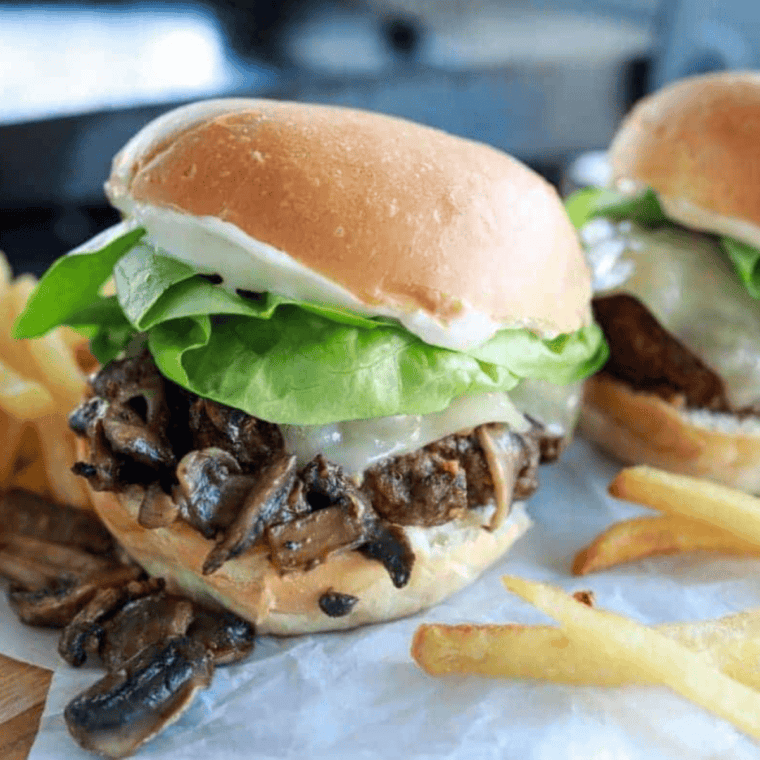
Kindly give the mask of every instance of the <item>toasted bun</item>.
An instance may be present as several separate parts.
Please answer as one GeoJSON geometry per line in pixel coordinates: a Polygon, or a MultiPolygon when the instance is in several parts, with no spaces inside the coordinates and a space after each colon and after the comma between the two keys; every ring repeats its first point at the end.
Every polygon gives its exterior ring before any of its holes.
{"type": "Polygon", "coordinates": [[[626,464],[647,464],[671,471],[699,477],[705,477],[751,493],[760,493],[760,424],[755,419],[742,422],[730,415],[688,411],[653,395],[634,391],[629,385],[605,375],[596,375],[585,383],[580,432],[626,464]]]}
{"type": "Polygon", "coordinates": [[[255,548],[228,562],[211,575],[202,575],[201,566],[213,543],[181,520],[167,528],[145,529],[136,522],[143,491],[138,485],[117,497],[111,493],[93,492],[95,508],[103,522],[129,555],[152,575],[165,578],[169,588],[207,602],[217,603],[254,623],[260,633],[286,635],[344,629],[405,616],[433,605],[470,583],[486,568],[500,558],[529,527],[530,521],[521,503],[515,504],[509,519],[493,532],[483,527],[481,511],[472,509],[464,519],[435,528],[405,528],[415,554],[415,560],[409,583],[396,589],[383,565],[354,551],[337,554],[312,570],[279,575],[269,560],[265,548],[255,548]],[[356,596],[359,600],[351,612],[343,617],[329,617],[318,606],[319,597],[328,590],[356,596]]]}
{"type": "MultiPolygon", "coordinates": [[[[143,128],[116,157],[106,189],[113,204],[149,227],[166,222],[165,211],[215,224],[212,237],[231,236],[249,255],[241,270],[266,254],[305,267],[360,305],[391,316],[422,314],[444,325],[476,330],[478,342],[502,327],[528,327],[544,335],[573,332],[589,322],[590,279],[575,233],[552,186],[520,162],[495,149],[399,119],[355,110],[271,101],[238,99],[201,102],[172,111],[143,128]]],[[[236,287],[244,287],[245,271],[236,271],[236,287]]],[[[223,266],[223,262],[209,260],[209,266],[223,266]]]]}
{"type": "Polygon", "coordinates": [[[734,72],[705,75],[681,80],[639,101],[620,127],[609,149],[609,157],[615,182],[624,189],[627,185],[651,187],[657,192],[668,215],[689,227],[734,237],[760,247],[760,72],[734,72]]]}

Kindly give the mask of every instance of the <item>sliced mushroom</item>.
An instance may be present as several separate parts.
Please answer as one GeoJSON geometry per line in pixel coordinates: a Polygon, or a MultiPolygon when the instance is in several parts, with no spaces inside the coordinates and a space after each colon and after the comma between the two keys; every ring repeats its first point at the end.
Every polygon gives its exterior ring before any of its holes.
{"type": "Polygon", "coordinates": [[[100,653],[107,670],[113,672],[123,667],[125,663],[140,652],[155,644],[185,635],[194,617],[193,603],[188,599],[163,593],[159,593],[143,597],[127,603],[109,620],[103,625],[104,631],[100,647],[100,653]]]}
{"type": "Polygon", "coordinates": [[[91,383],[93,394],[125,407],[129,407],[151,428],[162,427],[168,416],[166,405],[165,381],[156,366],[148,350],[144,350],[136,355],[111,362],[99,371],[91,383]]]}
{"type": "Polygon", "coordinates": [[[86,660],[88,655],[100,650],[105,634],[105,623],[111,617],[124,605],[132,600],[156,593],[163,589],[164,583],[162,579],[151,578],[141,581],[135,580],[122,585],[99,588],[94,595],[76,614],[67,624],[61,634],[58,645],[59,654],[72,666],[81,666],[86,660]]]}
{"type": "Polygon", "coordinates": [[[91,430],[96,420],[103,418],[109,406],[109,402],[106,399],[96,396],[81,403],[69,416],[68,420],[70,429],[76,434],[83,437],[87,436],[91,430]]]}
{"type": "Polygon", "coordinates": [[[113,491],[118,489],[121,479],[122,462],[116,458],[111,450],[104,431],[102,418],[98,418],[93,423],[88,433],[89,457],[88,462],[77,462],[72,469],[75,474],[85,477],[93,489],[97,491],[113,491]]]}
{"type": "Polygon", "coordinates": [[[188,636],[201,643],[211,655],[215,665],[225,665],[234,663],[244,659],[253,651],[255,640],[255,629],[254,625],[226,610],[212,610],[196,607],[195,618],[187,632],[188,636]]]}
{"type": "Polygon", "coordinates": [[[175,463],[175,457],[171,447],[160,432],[152,428],[130,407],[112,402],[102,419],[104,433],[114,452],[151,468],[172,467],[175,463]]]}
{"type": "Polygon", "coordinates": [[[350,509],[354,509],[360,502],[368,505],[367,499],[359,494],[359,490],[354,481],[347,477],[340,466],[328,462],[322,455],[318,455],[302,469],[300,476],[304,484],[306,499],[312,509],[316,510],[335,505],[350,509]]]}
{"type": "Polygon", "coordinates": [[[356,548],[367,541],[367,524],[363,519],[336,505],[319,510],[288,522],[267,527],[265,535],[271,554],[271,560],[281,574],[298,569],[308,570],[326,560],[331,554],[356,548]]]}
{"type": "Polygon", "coordinates": [[[224,532],[221,539],[210,552],[203,566],[203,574],[210,574],[219,568],[228,559],[237,555],[256,542],[261,536],[266,526],[276,522],[288,505],[288,498],[296,477],[296,456],[282,456],[258,475],[255,484],[246,497],[236,517],[224,532]]]}
{"type": "MultiPolygon", "coordinates": [[[[13,587],[27,591],[38,591],[50,587],[62,579],[60,570],[42,561],[20,555],[4,549],[0,552],[0,576],[9,581],[13,587]]],[[[75,582],[75,577],[63,577],[63,581],[75,582]]]]}
{"type": "Polygon", "coordinates": [[[78,583],[73,579],[65,579],[40,590],[29,591],[25,589],[11,588],[9,595],[10,604],[21,621],[31,625],[55,627],[62,627],[68,624],[77,613],[81,609],[92,599],[100,588],[120,585],[136,579],[142,574],[141,569],[135,566],[123,566],[100,574],[95,577],[78,583]]]}
{"type": "Polygon", "coordinates": [[[85,550],[99,554],[110,552],[113,547],[113,541],[109,533],[93,513],[49,501],[35,494],[25,491],[13,490],[0,497],[0,532],[24,535],[68,545],[78,546],[85,550]]]}
{"type": "Polygon", "coordinates": [[[138,512],[138,522],[141,526],[152,529],[169,526],[178,518],[180,510],[179,505],[173,496],[165,492],[159,482],[154,482],[147,486],[138,512]]]}
{"type": "Polygon", "coordinates": [[[236,459],[229,453],[218,447],[189,452],[180,462],[176,471],[181,497],[180,507],[183,518],[206,536],[210,538],[233,522],[245,497],[255,484],[256,479],[249,475],[242,475],[236,459]]]}
{"type": "Polygon", "coordinates": [[[323,613],[331,617],[342,617],[350,613],[359,601],[358,597],[350,594],[340,593],[330,589],[319,597],[318,604],[323,613]]]}
{"type": "Polygon", "coordinates": [[[371,539],[360,547],[359,551],[367,557],[380,561],[388,572],[393,583],[398,588],[403,588],[409,581],[414,563],[415,555],[403,530],[400,526],[392,525],[379,521],[373,528],[371,539]]]}
{"type": "Polygon", "coordinates": [[[212,658],[201,643],[185,638],[154,645],[141,652],[116,672],[110,673],[68,704],[64,712],[64,717],[70,733],[82,747],[110,758],[119,758],[127,756],[179,717],[188,708],[197,692],[209,686],[213,672],[212,658]]]}
{"type": "MultiPolygon", "coordinates": [[[[40,569],[45,568],[43,572],[53,579],[63,576],[78,578],[96,574],[114,567],[116,562],[107,555],[97,555],[76,547],[17,534],[4,534],[0,535],[2,546],[0,554],[9,559],[28,560],[36,564],[40,569]]],[[[20,583],[20,579],[13,579],[16,583],[20,583]]]]}

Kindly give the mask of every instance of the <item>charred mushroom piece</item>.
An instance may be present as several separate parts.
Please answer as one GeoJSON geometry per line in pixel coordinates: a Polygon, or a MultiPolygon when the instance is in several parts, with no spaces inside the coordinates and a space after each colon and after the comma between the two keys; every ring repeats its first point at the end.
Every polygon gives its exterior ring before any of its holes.
{"type": "Polygon", "coordinates": [[[303,481],[297,477],[288,497],[286,507],[286,514],[291,518],[302,516],[309,513],[311,509],[306,499],[305,487],[303,481]]]}
{"type": "Polygon", "coordinates": [[[212,610],[196,607],[195,617],[187,633],[189,637],[201,643],[211,655],[215,665],[227,665],[243,660],[253,651],[255,642],[255,629],[254,625],[228,611],[222,610],[212,610]]]}
{"type": "Polygon", "coordinates": [[[68,704],[64,712],[64,717],[70,733],[82,747],[110,758],[126,757],[178,718],[188,708],[197,692],[210,686],[213,670],[212,658],[201,643],[185,638],[151,646],[126,663],[118,672],[110,673],[68,704]]]}
{"type": "Polygon", "coordinates": [[[52,502],[30,492],[14,490],[7,493],[0,498],[0,523],[3,532],[23,535],[67,545],[78,546],[84,550],[99,554],[109,553],[113,547],[113,540],[103,525],[92,513],[52,502]]]}
{"type": "MultiPolygon", "coordinates": [[[[300,474],[305,489],[306,499],[312,509],[317,510],[336,505],[341,506],[350,510],[356,507],[359,490],[355,483],[345,475],[341,467],[326,460],[322,455],[318,455],[304,467],[300,474]]],[[[358,496],[363,501],[364,497],[358,496]]]]}
{"type": "Polygon", "coordinates": [[[138,522],[141,526],[152,529],[169,526],[178,518],[180,510],[179,505],[173,497],[165,492],[159,482],[154,482],[147,486],[138,513],[138,522]]]}
{"type": "MultiPolygon", "coordinates": [[[[69,546],[22,535],[0,533],[0,553],[3,565],[16,560],[21,565],[25,562],[35,564],[43,575],[52,580],[62,577],[83,578],[113,568],[117,563],[109,556],[90,553],[75,546],[69,546]]],[[[19,578],[13,577],[13,568],[9,567],[11,578],[14,582],[33,588],[37,584],[25,584],[19,578]]],[[[5,574],[1,568],[0,574],[5,574]]]]}
{"type": "Polygon", "coordinates": [[[369,558],[380,561],[388,572],[393,583],[398,588],[402,588],[409,582],[415,559],[414,553],[403,530],[400,526],[390,525],[379,521],[374,527],[371,539],[359,548],[360,552],[369,558]]]}
{"type": "Polygon", "coordinates": [[[348,507],[341,505],[330,506],[284,523],[266,527],[265,536],[270,549],[271,560],[281,574],[297,569],[308,570],[326,560],[331,554],[356,548],[366,542],[372,534],[372,524],[367,516],[368,508],[362,496],[358,492],[347,499],[348,507]]]}
{"type": "Polygon", "coordinates": [[[109,620],[103,625],[104,631],[99,651],[107,670],[113,672],[123,667],[125,663],[140,652],[155,644],[159,644],[185,635],[194,617],[193,605],[188,599],[163,593],[143,597],[127,603],[109,620]]]}
{"type": "Polygon", "coordinates": [[[155,469],[172,467],[175,463],[175,457],[171,447],[159,432],[148,427],[138,414],[130,408],[112,403],[103,417],[102,422],[104,434],[114,452],[148,467],[155,469]]]}
{"type": "Polygon", "coordinates": [[[69,416],[68,420],[70,429],[76,434],[83,437],[87,436],[96,420],[104,418],[109,406],[109,401],[98,396],[96,396],[85,401],[76,408],[69,416]]]}
{"type": "Polygon", "coordinates": [[[100,588],[85,606],[71,619],[62,632],[58,646],[59,653],[70,665],[78,667],[86,661],[88,654],[99,651],[105,634],[104,623],[124,605],[131,600],[159,592],[163,589],[164,583],[162,579],[150,578],[143,581],[131,581],[124,585],[100,588]]]}
{"type": "Polygon", "coordinates": [[[318,601],[318,605],[323,612],[330,617],[342,617],[349,614],[359,601],[359,598],[353,595],[336,592],[330,589],[321,595],[318,601]]]}
{"type": "Polygon", "coordinates": [[[0,576],[11,582],[11,587],[23,591],[39,591],[56,585],[63,581],[74,583],[76,578],[61,573],[59,568],[55,568],[44,562],[2,549],[0,553],[0,576]]]}
{"type": "Polygon", "coordinates": [[[99,589],[111,586],[118,586],[136,579],[142,574],[141,569],[135,566],[123,566],[100,574],[94,578],[77,583],[76,580],[68,578],[39,590],[31,590],[11,588],[9,595],[10,604],[21,621],[30,625],[62,627],[68,624],[73,618],[95,595],[99,589]]]}
{"type": "Polygon", "coordinates": [[[184,519],[208,538],[212,538],[220,529],[224,529],[233,522],[244,499],[256,482],[252,475],[241,475],[240,466],[231,454],[218,447],[189,452],[178,465],[176,473],[179,483],[179,492],[181,496],[180,510],[184,519]]]}
{"type": "Polygon", "coordinates": [[[147,349],[134,356],[111,362],[100,370],[91,383],[93,394],[131,409],[151,428],[163,428],[168,415],[165,396],[165,382],[147,349]]]}
{"type": "Polygon", "coordinates": [[[94,491],[114,491],[119,487],[122,464],[115,456],[111,450],[103,428],[103,420],[99,418],[95,420],[88,431],[89,461],[75,463],[73,470],[75,474],[85,477],[94,491]]]}
{"type": "Polygon", "coordinates": [[[288,498],[296,478],[296,456],[282,456],[258,475],[255,484],[246,497],[243,504],[234,520],[224,532],[222,538],[210,552],[203,566],[203,574],[210,574],[219,568],[228,559],[237,555],[253,544],[261,537],[266,526],[276,522],[288,504],[288,498]]]}

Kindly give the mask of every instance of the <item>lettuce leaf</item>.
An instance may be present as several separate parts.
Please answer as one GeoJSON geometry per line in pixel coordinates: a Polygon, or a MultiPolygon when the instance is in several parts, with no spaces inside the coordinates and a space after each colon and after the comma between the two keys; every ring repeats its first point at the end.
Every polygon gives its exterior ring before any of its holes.
{"type": "MultiPolygon", "coordinates": [[[[597,188],[584,188],[574,193],[566,199],[566,208],[573,224],[578,230],[594,217],[603,217],[616,221],[628,220],[645,227],[657,227],[668,225],[675,227],[683,227],[679,223],[672,220],[665,214],[654,191],[650,189],[636,196],[625,196],[615,191],[597,188]]],[[[760,299],[760,249],[727,236],[717,236],[723,250],[732,263],[737,274],[749,293],[756,299],[760,299]]]]}
{"type": "Polygon", "coordinates": [[[55,326],[50,316],[35,313],[51,306],[60,290],[73,287],[75,274],[85,294],[54,311],[59,324],[71,325],[90,335],[95,356],[103,363],[118,355],[135,335],[143,335],[162,374],[193,392],[274,422],[297,424],[324,424],[341,420],[440,411],[465,392],[508,391],[526,376],[561,383],[574,382],[599,368],[607,358],[607,347],[597,325],[547,341],[524,330],[502,330],[489,341],[470,351],[456,351],[429,345],[389,318],[371,318],[340,307],[303,302],[268,292],[252,299],[213,284],[190,265],[162,254],[139,242],[139,235],[132,231],[107,242],[99,252],[89,253],[87,262],[54,266],[46,273],[15,330],[20,337],[31,337],[55,326]],[[112,269],[117,295],[107,298],[99,294],[112,269]]]}
{"type": "MultiPolygon", "coordinates": [[[[102,236],[108,240],[102,247],[92,250],[75,251],[58,259],[44,275],[31,297],[25,309],[16,321],[13,333],[14,338],[32,338],[41,336],[60,324],[72,325],[71,319],[78,313],[92,307],[102,299],[100,291],[111,276],[115,265],[139,240],[146,232],[141,228],[134,229],[129,225],[122,223],[105,232],[115,236],[112,240],[107,233],[102,236]]],[[[92,242],[100,240],[100,235],[92,242]]]]}
{"type": "Polygon", "coordinates": [[[722,236],[720,240],[723,250],[732,262],[737,273],[751,295],[756,299],[760,299],[760,249],[726,236],[722,236]]]}

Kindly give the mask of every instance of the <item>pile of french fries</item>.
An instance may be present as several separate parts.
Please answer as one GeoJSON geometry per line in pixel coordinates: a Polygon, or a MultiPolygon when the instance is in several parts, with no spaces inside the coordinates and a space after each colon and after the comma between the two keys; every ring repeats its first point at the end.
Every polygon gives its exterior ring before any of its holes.
{"type": "MultiPolygon", "coordinates": [[[[608,611],[596,609],[591,592],[568,593],[552,586],[515,577],[504,577],[505,587],[557,621],[560,626],[422,624],[415,633],[410,653],[420,667],[433,676],[470,673],[490,677],[545,680],[576,685],[619,686],[630,684],[662,684],[732,723],[753,738],[760,739],[760,609],[713,620],[650,627],[608,611]]],[[[612,525],[576,556],[573,570],[578,576],[654,555],[699,550],[751,555],[760,555],[760,498],[708,481],[643,466],[623,469],[609,486],[610,495],[659,510],[660,516],[628,520],[612,525]]]]}
{"type": "Polygon", "coordinates": [[[11,332],[15,319],[23,309],[36,284],[34,276],[24,275],[14,279],[6,259],[0,253],[0,439],[2,443],[0,454],[0,491],[21,488],[35,492],[55,501],[82,508],[91,508],[91,500],[84,480],[70,472],[75,460],[75,439],[68,427],[67,416],[81,401],[86,387],[86,375],[97,366],[87,347],[87,340],[72,330],[60,328],[39,339],[19,341],[13,338],[11,332]]]}

